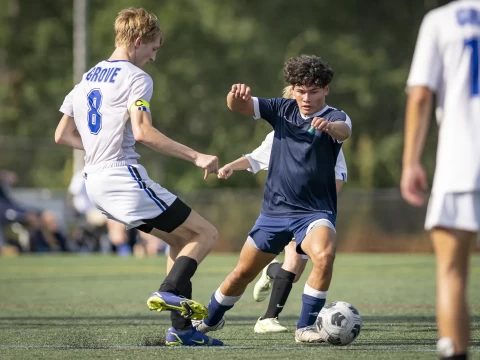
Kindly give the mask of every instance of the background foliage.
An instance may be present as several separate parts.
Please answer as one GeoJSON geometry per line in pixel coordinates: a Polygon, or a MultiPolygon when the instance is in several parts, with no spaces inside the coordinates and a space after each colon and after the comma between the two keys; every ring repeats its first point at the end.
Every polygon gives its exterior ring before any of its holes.
{"type": "MultiPolygon", "coordinates": [[[[241,0],[229,1],[207,0],[89,0],[89,67],[108,57],[113,50],[113,20],[120,9],[130,6],[142,6],[157,14],[166,36],[166,42],[159,52],[156,63],[147,65],[145,70],[152,75],[155,85],[152,108],[155,125],[169,136],[202,152],[217,154],[223,164],[254,149],[270,130],[268,124],[232,114],[226,107],[225,97],[232,83],[243,82],[252,86],[254,95],[265,97],[280,96],[284,82],[282,76],[283,63],[291,57],[304,53],[320,55],[329,61],[335,72],[328,103],[347,112],[353,120],[353,136],[344,145],[349,171],[349,187],[393,187],[398,185],[401,166],[402,138],[405,97],[404,88],[420,22],[426,11],[448,1],[381,1],[369,6],[354,0],[294,2],[290,0],[241,0]]],[[[69,184],[72,168],[71,151],[53,144],[53,133],[60,116],[58,109],[72,86],[72,1],[58,0],[0,0],[0,49],[0,167],[16,169],[20,173],[21,186],[61,188],[69,184]]],[[[137,145],[151,177],[174,191],[188,192],[195,189],[219,187],[261,187],[265,174],[255,177],[248,174],[238,174],[225,183],[214,179],[203,181],[202,172],[190,164],[177,159],[167,158],[137,145]]],[[[435,137],[431,136],[427,145],[426,164],[431,175],[434,164],[435,137]]]]}

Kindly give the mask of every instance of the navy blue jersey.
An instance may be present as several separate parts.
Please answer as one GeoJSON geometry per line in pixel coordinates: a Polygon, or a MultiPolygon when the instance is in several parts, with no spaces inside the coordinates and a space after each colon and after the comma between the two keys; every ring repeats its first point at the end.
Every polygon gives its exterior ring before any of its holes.
{"type": "Polygon", "coordinates": [[[314,212],[323,212],[336,215],[337,209],[337,202],[335,176],[335,166],[338,154],[341,148],[341,144],[326,133],[316,131],[314,135],[308,132],[314,116],[323,117],[330,121],[351,121],[343,111],[327,106],[320,112],[307,119],[302,118],[295,99],[274,98],[272,99],[254,98],[256,117],[261,117],[271,124],[275,131],[261,213],[267,216],[274,216],[285,217],[314,212]]]}

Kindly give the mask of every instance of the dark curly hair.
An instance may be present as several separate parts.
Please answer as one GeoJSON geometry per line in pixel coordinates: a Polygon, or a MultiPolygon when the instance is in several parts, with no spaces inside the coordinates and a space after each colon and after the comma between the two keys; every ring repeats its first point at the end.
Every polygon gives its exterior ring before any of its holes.
{"type": "Polygon", "coordinates": [[[294,86],[316,86],[323,88],[329,84],[333,77],[334,73],[327,63],[321,58],[314,55],[301,55],[291,58],[284,66],[284,76],[286,82],[294,86]]]}

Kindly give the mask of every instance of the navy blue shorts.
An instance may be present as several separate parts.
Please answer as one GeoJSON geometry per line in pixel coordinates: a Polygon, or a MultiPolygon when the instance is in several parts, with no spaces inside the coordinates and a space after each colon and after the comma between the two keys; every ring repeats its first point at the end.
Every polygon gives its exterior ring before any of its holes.
{"type": "Polygon", "coordinates": [[[322,222],[334,230],[336,216],[332,214],[322,213],[313,213],[309,214],[305,214],[289,217],[271,217],[260,214],[254,226],[248,235],[252,238],[256,247],[261,251],[278,255],[294,237],[297,245],[297,253],[304,254],[301,248],[300,244],[316,222],[322,222]]]}

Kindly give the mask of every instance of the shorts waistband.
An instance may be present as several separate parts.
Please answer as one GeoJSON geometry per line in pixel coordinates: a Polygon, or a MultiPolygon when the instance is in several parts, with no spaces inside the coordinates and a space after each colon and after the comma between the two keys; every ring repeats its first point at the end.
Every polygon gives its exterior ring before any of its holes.
{"type": "Polygon", "coordinates": [[[83,170],[84,173],[95,173],[103,170],[108,168],[112,168],[125,166],[138,163],[137,160],[133,159],[126,159],[128,160],[116,161],[104,162],[94,165],[86,165],[83,170]]]}

